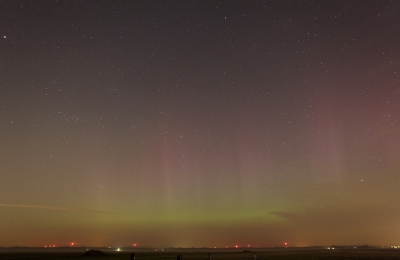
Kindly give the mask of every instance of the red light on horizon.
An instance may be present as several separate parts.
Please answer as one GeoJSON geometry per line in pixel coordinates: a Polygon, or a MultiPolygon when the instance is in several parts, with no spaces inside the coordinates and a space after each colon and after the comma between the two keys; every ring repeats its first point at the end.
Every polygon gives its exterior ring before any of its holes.
{"type": "Polygon", "coordinates": [[[138,245],[135,243],[132,245],[135,247],[138,245]]]}

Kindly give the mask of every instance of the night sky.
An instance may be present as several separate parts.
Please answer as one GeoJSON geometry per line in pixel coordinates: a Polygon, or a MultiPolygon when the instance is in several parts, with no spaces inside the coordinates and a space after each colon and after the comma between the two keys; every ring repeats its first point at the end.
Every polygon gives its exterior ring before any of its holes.
{"type": "Polygon", "coordinates": [[[275,246],[346,245],[398,245],[400,239],[400,1],[156,1],[2,1],[0,8],[0,246],[33,246],[58,245],[125,246],[192,247],[275,246]]]}

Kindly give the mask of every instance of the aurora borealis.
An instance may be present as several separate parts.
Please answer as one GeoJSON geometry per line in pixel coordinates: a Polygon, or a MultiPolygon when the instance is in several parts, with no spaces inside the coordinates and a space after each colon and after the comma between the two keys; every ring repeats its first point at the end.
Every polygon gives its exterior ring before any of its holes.
{"type": "Polygon", "coordinates": [[[400,181],[400,1],[67,1],[0,1],[0,246],[22,246],[67,245],[73,241],[77,245],[110,246],[130,246],[134,243],[143,246],[172,247],[283,246],[284,241],[293,246],[327,245],[400,244],[399,208],[400,181]]]}

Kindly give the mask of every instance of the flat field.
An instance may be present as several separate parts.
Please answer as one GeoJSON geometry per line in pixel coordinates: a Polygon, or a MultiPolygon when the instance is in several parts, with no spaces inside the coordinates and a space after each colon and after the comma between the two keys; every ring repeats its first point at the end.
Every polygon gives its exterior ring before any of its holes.
{"type": "MultiPolygon", "coordinates": [[[[310,259],[313,260],[331,260],[350,259],[354,260],[363,259],[400,259],[400,250],[388,249],[374,249],[352,250],[333,250],[281,249],[274,249],[274,250],[238,252],[232,252],[220,251],[211,253],[211,260],[302,260],[310,259]]],[[[151,252],[125,251],[103,251],[106,256],[82,256],[87,250],[67,251],[52,251],[38,250],[34,251],[24,250],[14,250],[10,251],[4,250],[0,250],[0,259],[18,260],[25,259],[36,260],[34,259],[59,260],[125,260],[131,260],[131,253],[135,252],[135,260],[177,260],[179,254],[182,260],[209,260],[209,254],[204,249],[200,249],[197,253],[195,250],[187,251],[181,251],[177,250],[172,252],[151,252]]]]}

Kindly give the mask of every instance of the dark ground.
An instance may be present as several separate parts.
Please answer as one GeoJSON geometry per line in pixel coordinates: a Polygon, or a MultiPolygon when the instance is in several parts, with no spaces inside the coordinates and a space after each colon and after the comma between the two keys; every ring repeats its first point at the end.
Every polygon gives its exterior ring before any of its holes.
{"type": "MultiPolygon", "coordinates": [[[[352,250],[348,249],[338,250],[314,249],[269,249],[265,250],[249,251],[244,252],[212,251],[211,256],[211,260],[254,260],[254,253],[256,253],[256,260],[300,260],[307,259],[319,260],[350,259],[354,260],[363,259],[400,259],[400,250],[392,249],[358,249],[352,250]]],[[[86,260],[90,259],[107,260],[131,260],[131,252],[135,252],[135,260],[177,260],[177,256],[181,255],[183,260],[208,260],[209,257],[207,249],[191,250],[168,250],[168,252],[149,252],[133,250],[123,250],[119,252],[112,250],[103,250],[105,256],[85,256],[87,249],[75,250],[12,250],[6,250],[4,249],[0,251],[0,259],[44,259],[48,260],[59,259],[68,260],[72,259],[77,260],[86,260]]]]}

